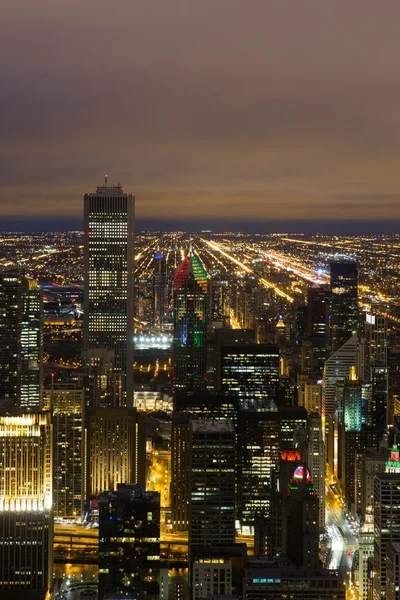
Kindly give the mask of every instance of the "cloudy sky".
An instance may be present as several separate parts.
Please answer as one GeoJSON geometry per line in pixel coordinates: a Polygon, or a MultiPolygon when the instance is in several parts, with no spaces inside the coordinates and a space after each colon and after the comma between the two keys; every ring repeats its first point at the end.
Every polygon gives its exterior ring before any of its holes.
{"type": "Polygon", "coordinates": [[[330,220],[352,222],[357,229],[359,222],[400,221],[400,0],[72,0],[3,0],[0,27],[0,226],[18,218],[65,224],[82,216],[82,193],[94,190],[107,171],[110,182],[121,182],[125,190],[137,193],[137,217],[145,223],[174,221],[204,225],[262,223],[296,221],[319,224],[330,220]]]}

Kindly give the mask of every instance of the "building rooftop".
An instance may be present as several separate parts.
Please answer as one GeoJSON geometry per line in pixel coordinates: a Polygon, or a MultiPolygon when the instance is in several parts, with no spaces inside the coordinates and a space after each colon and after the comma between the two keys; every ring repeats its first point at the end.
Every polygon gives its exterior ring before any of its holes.
{"type": "Polygon", "coordinates": [[[332,579],[336,580],[342,578],[341,572],[336,570],[331,570],[323,569],[319,570],[305,569],[301,567],[280,567],[277,565],[276,567],[256,568],[251,568],[245,569],[245,579],[272,579],[281,578],[286,580],[291,579],[305,579],[309,580],[322,579],[332,579]]]}
{"type": "Polygon", "coordinates": [[[221,433],[234,433],[234,427],[232,422],[227,420],[201,419],[197,420],[193,420],[191,423],[191,428],[193,432],[198,432],[221,433]]]}

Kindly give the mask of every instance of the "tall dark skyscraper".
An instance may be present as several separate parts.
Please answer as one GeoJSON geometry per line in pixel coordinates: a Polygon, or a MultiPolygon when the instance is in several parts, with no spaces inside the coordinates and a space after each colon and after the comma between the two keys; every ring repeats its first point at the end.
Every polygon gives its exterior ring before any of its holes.
{"type": "Polygon", "coordinates": [[[22,410],[36,410],[42,407],[43,398],[43,295],[41,290],[37,285],[36,280],[29,280],[24,277],[22,298],[23,306],[21,329],[21,371],[20,404],[22,410]]]}
{"type": "Polygon", "coordinates": [[[21,368],[21,354],[20,350],[21,328],[23,308],[22,297],[22,277],[20,273],[5,270],[0,273],[0,337],[1,341],[0,348],[0,399],[4,401],[19,399],[21,368]]]}
{"type": "Polygon", "coordinates": [[[209,293],[209,279],[198,257],[191,250],[183,262],[174,277],[173,290],[174,312],[174,339],[173,343],[174,361],[173,388],[175,394],[200,392],[206,389],[206,345],[209,293]]]}
{"type": "Polygon", "coordinates": [[[120,185],[114,186],[107,185],[107,178],[105,185],[97,187],[96,192],[84,195],[84,276],[85,288],[84,311],[84,354],[86,369],[92,378],[91,397],[87,400],[90,406],[101,406],[99,398],[105,377],[112,377],[112,398],[106,401],[116,406],[133,406],[133,312],[134,308],[133,297],[134,290],[133,279],[134,260],[133,249],[134,221],[134,195],[125,193],[120,185]]]}
{"type": "Polygon", "coordinates": [[[116,491],[106,491],[101,494],[99,501],[99,599],[127,597],[142,600],[159,600],[160,552],[160,495],[156,492],[149,492],[139,485],[118,484],[116,491]]]}
{"type": "Polygon", "coordinates": [[[308,336],[312,337],[314,341],[320,339],[323,344],[327,344],[329,336],[329,306],[330,294],[328,286],[315,286],[308,289],[307,320],[307,332],[308,336]]]}
{"type": "Polygon", "coordinates": [[[206,420],[192,420],[190,424],[190,472],[189,476],[190,496],[190,508],[189,541],[190,551],[194,546],[221,545],[231,545],[235,543],[235,499],[236,477],[235,471],[236,459],[236,450],[235,431],[233,425],[230,421],[205,419],[206,420]]]}
{"type": "Polygon", "coordinates": [[[373,600],[380,600],[386,597],[387,569],[387,552],[389,543],[400,543],[400,473],[379,473],[375,476],[374,497],[374,563],[373,567],[374,573],[374,591],[373,600]]]}
{"type": "Polygon", "coordinates": [[[279,387],[279,346],[263,344],[233,344],[222,346],[221,367],[222,391],[228,395],[238,395],[241,407],[247,410],[277,410],[279,387]]]}
{"type": "Polygon", "coordinates": [[[153,305],[153,325],[158,328],[167,321],[168,301],[167,268],[166,258],[161,252],[157,252],[154,257],[153,262],[153,295],[152,299],[153,305]]]}
{"type": "Polygon", "coordinates": [[[331,317],[332,339],[332,351],[335,352],[357,331],[358,317],[358,272],[356,263],[332,262],[330,266],[331,279],[330,283],[331,299],[331,317]]]}
{"type": "Polygon", "coordinates": [[[42,292],[37,286],[36,281],[26,278],[18,271],[5,270],[0,272],[0,399],[14,401],[25,411],[41,409],[42,401],[43,333],[43,305],[42,292]]]}

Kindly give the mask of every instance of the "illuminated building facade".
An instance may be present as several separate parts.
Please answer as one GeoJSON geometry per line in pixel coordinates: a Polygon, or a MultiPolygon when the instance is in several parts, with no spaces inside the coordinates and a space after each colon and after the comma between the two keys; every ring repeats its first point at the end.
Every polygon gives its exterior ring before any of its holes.
{"type": "Polygon", "coordinates": [[[116,491],[104,491],[99,498],[99,599],[128,597],[137,599],[160,600],[160,493],[147,491],[140,485],[118,484],[116,491]]]}
{"type": "Polygon", "coordinates": [[[235,503],[236,481],[236,438],[233,424],[229,421],[205,420],[192,420],[190,424],[190,502],[189,535],[189,553],[196,546],[231,545],[235,543],[235,503]]]}
{"type": "Polygon", "coordinates": [[[174,276],[173,287],[174,323],[173,360],[174,364],[173,381],[174,395],[199,392],[206,390],[206,377],[207,373],[206,358],[206,347],[207,325],[209,310],[209,279],[198,257],[191,250],[174,276]]]}
{"type": "Polygon", "coordinates": [[[269,515],[271,475],[279,460],[281,449],[281,429],[280,414],[276,412],[252,412],[243,410],[239,413],[238,426],[238,480],[240,484],[238,488],[238,499],[239,513],[238,517],[243,525],[252,526],[256,515],[269,515]]]}
{"type": "Polygon", "coordinates": [[[320,414],[314,412],[309,414],[307,425],[307,463],[309,468],[319,501],[319,524],[321,533],[325,526],[325,470],[326,464],[325,451],[325,447],[323,439],[322,422],[320,414]]]}
{"type": "Polygon", "coordinates": [[[335,352],[345,344],[357,331],[358,319],[359,315],[358,308],[358,271],[355,263],[336,262],[332,262],[330,266],[331,316],[332,340],[332,351],[335,352]]]}
{"type": "Polygon", "coordinates": [[[279,388],[279,346],[263,344],[234,344],[221,346],[221,372],[222,390],[226,395],[238,395],[241,408],[251,411],[277,411],[279,388]]]}
{"type": "Polygon", "coordinates": [[[367,520],[365,521],[360,529],[359,536],[359,596],[360,600],[370,600],[371,596],[370,594],[371,584],[371,570],[374,553],[374,528],[373,515],[369,513],[367,520]]]}
{"type": "Polygon", "coordinates": [[[153,323],[154,327],[159,328],[167,321],[168,313],[168,296],[167,273],[167,265],[165,256],[161,252],[157,252],[154,256],[153,263],[153,292],[152,296],[153,306],[153,323]]]}
{"type": "Polygon", "coordinates": [[[97,497],[104,490],[116,489],[117,484],[128,482],[145,484],[146,456],[146,414],[135,409],[121,408],[114,409],[88,409],[86,421],[87,425],[88,447],[88,492],[93,497],[97,497]]]}
{"type": "MultiPolygon", "coordinates": [[[[133,279],[134,261],[133,239],[134,229],[134,195],[124,193],[121,185],[110,186],[106,185],[97,187],[96,192],[84,195],[84,357],[86,369],[91,368],[92,374],[99,366],[99,352],[112,351],[112,377],[116,380],[111,386],[115,394],[111,401],[112,406],[133,406],[133,356],[134,342],[133,337],[134,283],[133,279]]],[[[87,405],[98,406],[93,398],[89,396],[87,405]]]]}
{"type": "Polygon", "coordinates": [[[8,270],[2,270],[0,274],[0,384],[0,400],[19,401],[20,396],[21,364],[21,328],[23,309],[22,293],[23,289],[23,278],[20,273],[8,270]]]}
{"type": "Polygon", "coordinates": [[[387,340],[387,326],[386,317],[369,312],[365,314],[364,330],[365,346],[366,354],[365,359],[366,365],[375,365],[383,367],[387,366],[387,355],[388,351],[387,340]]]}
{"type": "Polygon", "coordinates": [[[172,523],[175,530],[187,530],[189,526],[189,506],[190,502],[189,485],[190,459],[190,419],[231,420],[235,427],[238,421],[238,399],[234,397],[227,397],[222,395],[205,393],[176,397],[176,409],[173,413],[172,420],[171,452],[172,472],[171,496],[172,523]]]}
{"type": "Polygon", "coordinates": [[[171,449],[171,464],[172,474],[171,483],[171,502],[172,522],[174,530],[188,530],[189,524],[190,493],[189,488],[190,464],[190,419],[189,415],[184,413],[174,412],[172,416],[171,449]]]}
{"type": "Polygon", "coordinates": [[[24,278],[22,298],[23,305],[21,327],[21,371],[20,394],[20,406],[22,411],[31,410],[37,410],[42,407],[43,393],[43,294],[36,281],[24,278]]]}
{"type": "Polygon", "coordinates": [[[353,335],[326,361],[324,370],[322,388],[322,412],[323,416],[335,413],[337,409],[336,396],[336,385],[338,381],[344,381],[349,375],[351,367],[357,364],[357,345],[358,347],[357,335],[353,335]]]}
{"type": "Polygon", "coordinates": [[[85,499],[86,460],[84,417],[84,390],[72,384],[55,384],[52,389],[46,390],[44,404],[45,410],[52,410],[53,432],[53,491],[54,515],[61,518],[74,519],[80,518],[83,512],[83,506],[85,499]]]}
{"type": "Polygon", "coordinates": [[[16,592],[31,591],[44,592],[48,591],[52,575],[53,524],[52,501],[52,429],[50,413],[40,413],[0,418],[0,596],[6,595],[5,590],[16,592]]]}
{"type": "Polygon", "coordinates": [[[373,567],[374,575],[374,600],[380,600],[386,597],[387,575],[387,551],[389,543],[400,543],[400,473],[377,473],[375,478],[374,497],[374,563],[373,567]]]}

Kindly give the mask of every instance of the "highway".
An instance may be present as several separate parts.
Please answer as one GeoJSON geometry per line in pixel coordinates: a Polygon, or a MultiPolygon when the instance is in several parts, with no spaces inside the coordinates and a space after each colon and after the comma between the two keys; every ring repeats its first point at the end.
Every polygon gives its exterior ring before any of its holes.
{"type": "Polygon", "coordinates": [[[358,538],[354,527],[347,518],[339,496],[335,495],[330,487],[327,485],[326,504],[326,515],[327,513],[326,526],[331,539],[332,547],[330,562],[328,566],[331,569],[341,569],[346,576],[346,583],[352,582],[351,572],[354,560],[355,552],[358,548],[358,538]]]}

